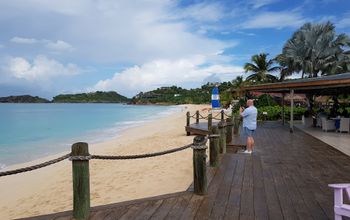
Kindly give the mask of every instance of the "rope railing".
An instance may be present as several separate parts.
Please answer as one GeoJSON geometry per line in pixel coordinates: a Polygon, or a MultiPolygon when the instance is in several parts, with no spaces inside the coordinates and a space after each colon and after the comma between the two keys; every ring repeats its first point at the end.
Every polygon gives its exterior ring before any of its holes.
{"type": "MultiPolygon", "coordinates": [[[[196,119],[196,124],[201,119],[209,120],[209,115],[205,116],[199,113],[199,111],[196,112],[192,115],[188,114],[190,113],[188,111],[187,118],[187,126],[189,126],[190,122],[190,118],[196,119]]],[[[213,120],[223,120],[223,119],[225,116],[229,118],[233,116],[226,113],[223,110],[219,112],[215,115],[210,118],[213,120]]]]}
{"type": "Polygon", "coordinates": [[[41,168],[51,165],[52,165],[59,162],[64,160],[70,157],[70,154],[65,154],[67,155],[64,155],[55,159],[51,160],[35,165],[22,168],[20,168],[12,170],[0,172],[0,177],[5,176],[12,175],[25,172],[32,171],[41,168]]]}
{"type": "MultiPolygon", "coordinates": [[[[219,154],[226,153],[226,143],[229,143],[227,136],[227,134],[232,134],[232,126],[228,126],[226,122],[221,121],[218,126],[214,125],[207,136],[196,136],[191,144],[189,144],[179,147],[161,151],[150,153],[127,155],[89,155],[88,144],[81,142],[73,144],[71,153],[59,157],[39,164],[18,169],[0,172],[0,177],[31,171],[55,164],[66,159],[72,160],[73,192],[73,217],[79,219],[87,219],[90,214],[90,189],[89,160],[95,159],[98,160],[124,160],[148,158],[169,154],[181,151],[189,148],[193,148],[193,173],[194,193],[200,195],[206,195],[207,193],[206,158],[207,140],[210,139],[209,149],[210,155],[210,166],[218,167],[219,161],[219,154]]],[[[209,116],[204,116],[197,113],[194,115],[204,118],[209,118],[209,116]]],[[[214,118],[220,115],[222,113],[218,113],[214,118]]],[[[190,116],[188,112],[187,117],[190,116]]]]}
{"type": "Polygon", "coordinates": [[[196,113],[190,116],[192,118],[196,118],[196,113]]]}
{"type": "Polygon", "coordinates": [[[91,159],[111,160],[119,160],[136,159],[147,158],[159,156],[168,154],[184,150],[189,148],[193,145],[191,144],[172,149],[159,152],[145,154],[133,155],[118,155],[114,156],[108,155],[91,155],[91,159]]]}
{"type": "Polygon", "coordinates": [[[227,117],[231,117],[233,115],[226,114],[224,111],[224,115],[227,117]]]}
{"type": "Polygon", "coordinates": [[[120,160],[137,159],[154,157],[168,154],[173,153],[184,150],[190,148],[193,144],[189,144],[184,146],[176,148],[158,152],[144,154],[134,155],[99,155],[77,156],[71,156],[71,154],[67,154],[52,160],[47,161],[42,163],[31,166],[16,169],[7,171],[0,172],[0,177],[5,176],[17,174],[31,171],[51,165],[57,163],[66,159],[73,160],[88,160],[92,159],[113,160],[120,160]]]}

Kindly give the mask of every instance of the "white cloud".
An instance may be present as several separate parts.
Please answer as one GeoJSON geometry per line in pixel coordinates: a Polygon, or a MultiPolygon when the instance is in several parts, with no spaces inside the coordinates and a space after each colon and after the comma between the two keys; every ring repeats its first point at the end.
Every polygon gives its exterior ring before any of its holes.
{"type": "Polygon", "coordinates": [[[9,41],[16,43],[23,44],[32,44],[37,43],[43,45],[47,48],[51,50],[60,51],[71,51],[74,49],[73,46],[66,42],[62,40],[60,40],[54,41],[45,39],[41,40],[40,40],[33,38],[14,37],[9,41]]]}
{"type": "Polygon", "coordinates": [[[24,44],[32,44],[37,43],[37,40],[33,38],[29,38],[17,37],[13,37],[10,41],[15,43],[24,44]]]}
{"type": "Polygon", "coordinates": [[[8,62],[7,69],[12,76],[18,79],[24,79],[32,81],[45,81],[51,79],[52,77],[68,75],[74,75],[79,73],[79,68],[75,65],[70,63],[66,65],[64,65],[57,61],[56,60],[47,58],[46,56],[40,55],[35,58],[32,63],[24,58],[22,57],[18,57],[10,58],[8,62]]]}
{"type": "Polygon", "coordinates": [[[205,22],[212,22],[217,21],[224,17],[225,13],[224,12],[224,8],[221,4],[217,3],[213,3],[203,2],[204,3],[200,3],[194,4],[184,9],[180,9],[176,16],[187,18],[191,18],[198,21],[205,22]]]}
{"type": "MultiPolygon", "coordinates": [[[[59,39],[74,47],[73,56],[80,60],[83,56],[85,62],[104,63],[135,63],[139,64],[160,58],[171,59],[176,59],[197,54],[206,54],[227,48],[227,42],[207,37],[193,32],[190,20],[211,22],[221,18],[223,7],[218,3],[206,4],[201,3],[189,7],[182,12],[177,6],[175,1],[169,0],[140,0],[136,2],[127,0],[114,1],[108,0],[103,1],[81,0],[74,1],[73,6],[71,1],[65,0],[52,3],[44,0],[13,0],[6,3],[0,1],[0,6],[3,11],[9,11],[13,13],[0,13],[0,33],[2,25],[1,21],[13,19],[16,24],[20,24],[17,28],[30,35],[38,35],[38,33],[47,33],[51,36],[65,36],[59,39]],[[33,23],[38,22],[43,25],[32,28],[19,21],[29,17],[33,23]],[[42,23],[43,18],[47,21],[42,23]]],[[[44,35],[43,38],[53,39],[44,35]]],[[[205,29],[198,32],[205,33],[205,29]]],[[[36,54],[44,52],[36,51],[36,54]]],[[[64,47],[61,43],[60,47],[64,47]]]]}
{"type": "Polygon", "coordinates": [[[343,18],[336,21],[336,27],[339,28],[345,28],[350,27],[350,13],[348,13],[344,15],[343,18]]]}
{"type": "Polygon", "coordinates": [[[46,41],[47,43],[46,42],[46,47],[53,50],[62,51],[69,51],[73,50],[72,44],[71,46],[70,44],[66,42],[61,40],[57,40],[56,42],[50,41],[46,41]]]}
{"type": "Polygon", "coordinates": [[[156,88],[162,85],[170,85],[185,86],[183,85],[199,86],[203,83],[203,79],[210,77],[214,74],[222,80],[231,80],[235,78],[235,76],[243,74],[243,70],[241,67],[228,65],[215,65],[203,66],[207,61],[205,57],[201,56],[196,56],[186,59],[171,60],[161,59],[152,61],[139,66],[134,66],[114,75],[111,79],[101,80],[90,90],[115,90],[120,91],[124,94],[131,96],[135,95],[138,91],[148,91],[156,88]]]}
{"type": "Polygon", "coordinates": [[[252,5],[253,8],[256,9],[260,8],[264,6],[272,4],[279,1],[280,0],[252,0],[248,2],[250,3],[248,4],[252,5]]]}
{"type": "Polygon", "coordinates": [[[0,44],[0,49],[4,48],[4,45],[0,44]]]}
{"type": "Polygon", "coordinates": [[[306,22],[306,20],[303,16],[296,12],[291,12],[284,11],[280,12],[265,12],[257,15],[246,22],[242,24],[242,28],[248,29],[261,28],[275,28],[279,29],[287,27],[298,27],[302,25],[306,22]]]}

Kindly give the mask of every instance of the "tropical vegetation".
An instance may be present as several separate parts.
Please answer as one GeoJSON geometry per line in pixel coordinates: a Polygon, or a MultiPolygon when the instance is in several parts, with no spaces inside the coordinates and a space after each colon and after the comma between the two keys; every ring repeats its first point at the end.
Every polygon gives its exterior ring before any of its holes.
{"type": "Polygon", "coordinates": [[[130,100],[126,97],[121,95],[114,91],[106,92],[97,91],[97,92],[86,93],[74,94],[64,94],[58,95],[54,97],[52,102],[57,103],[125,103],[129,101],[130,100]]]}
{"type": "Polygon", "coordinates": [[[244,69],[247,74],[247,72],[252,73],[248,76],[247,76],[246,80],[252,82],[273,82],[277,81],[277,77],[271,74],[271,73],[279,71],[280,67],[278,66],[274,66],[274,60],[272,59],[267,59],[268,54],[264,53],[260,53],[262,54],[253,55],[251,59],[252,63],[247,63],[244,65],[244,69]]]}
{"type": "Polygon", "coordinates": [[[43,98],[36,96],[24,95],[20,95],[22,96],[14,96],[0,97],[0,103],[49,103],[50,101],[44,98],[43,98]]]}
{"type": "Polygon", "coordinates": [[[299,30],[297,30],[285,44],[282,50],[282,53],[276,57],[276,61],[282,66],[281,77],[282,79],[294,73],[300,73],[302,74],[301,78],[308,77],[317,77],[321,75],[326,75],[343,73],[350,70],[350,49],[349,51],[350,41],[349,37],[345,34],[336,35],[335,26],[329,22],[318,24],[305,23],[299,30]]]}

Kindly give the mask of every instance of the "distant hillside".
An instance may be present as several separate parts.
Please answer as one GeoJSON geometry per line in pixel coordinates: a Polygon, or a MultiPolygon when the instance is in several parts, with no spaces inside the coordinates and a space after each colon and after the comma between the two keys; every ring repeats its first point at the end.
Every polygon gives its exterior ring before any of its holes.
{"type": "Polygon", "coordinates": [[[0,103],[49,103],[50,101],[46,99],[36,96],[35,97],[28,95],[24,95],[20,96],[16,96],[0,97],[0,103]]]}
{"type": "Polygon", "coordinates": [[[126,97],[121,95],[114,91],[106,92],[97,91],[97,92],[90,93],[70,94],[61,94],[54,97],[53,98],[53,102],[56,103],[124,103],[129,101],[130,100],[126,97]]]}
{"type": "MultiPolygon", "coordinates": [[[[186,89],[179,87],[174,86],[168,87],[163,87],[147,92],[141,92],[137,95],[131,99],[131,103],[136,104],[209,104],[211,101],[211,92],[214,85],[207,83],[200,88],[192,89],[186,89]]],[[[230,82],[224,82],[219,85],[219,89],[222,93],[225,91],[229,90],[232,85],[230,82]]],[[[225,97],[221,96],[221,100],[225,97]]]]}

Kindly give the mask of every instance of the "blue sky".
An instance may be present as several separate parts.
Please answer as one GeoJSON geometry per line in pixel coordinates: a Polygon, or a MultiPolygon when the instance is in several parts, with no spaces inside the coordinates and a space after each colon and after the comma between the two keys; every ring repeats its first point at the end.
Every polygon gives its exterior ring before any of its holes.
{"type": "Polygon", "coordinates": [[[0,0],[0,96],[28,94],[42,96],[48,98],[60,93],[86,92],[99,90],[108,91],[113,90],[130,97],[141,91],[146,91],[162,86],[175,85],[188,88],[197,87],[207,81],[218,80],[224,81],[231,80],[240,75],[246,75],[242,68],[245,62],[249,62],[252,55],[263,52],[269,53],[271,58],[280,53],[284,43],[302,25],[307,22],[316,23],[330,21],[336,25],[338,34],[343,33],[350,34],[350,0],[232,0],[220,1],[130,0],[62,0],[58,1],[46,0],[0,0]]]}

